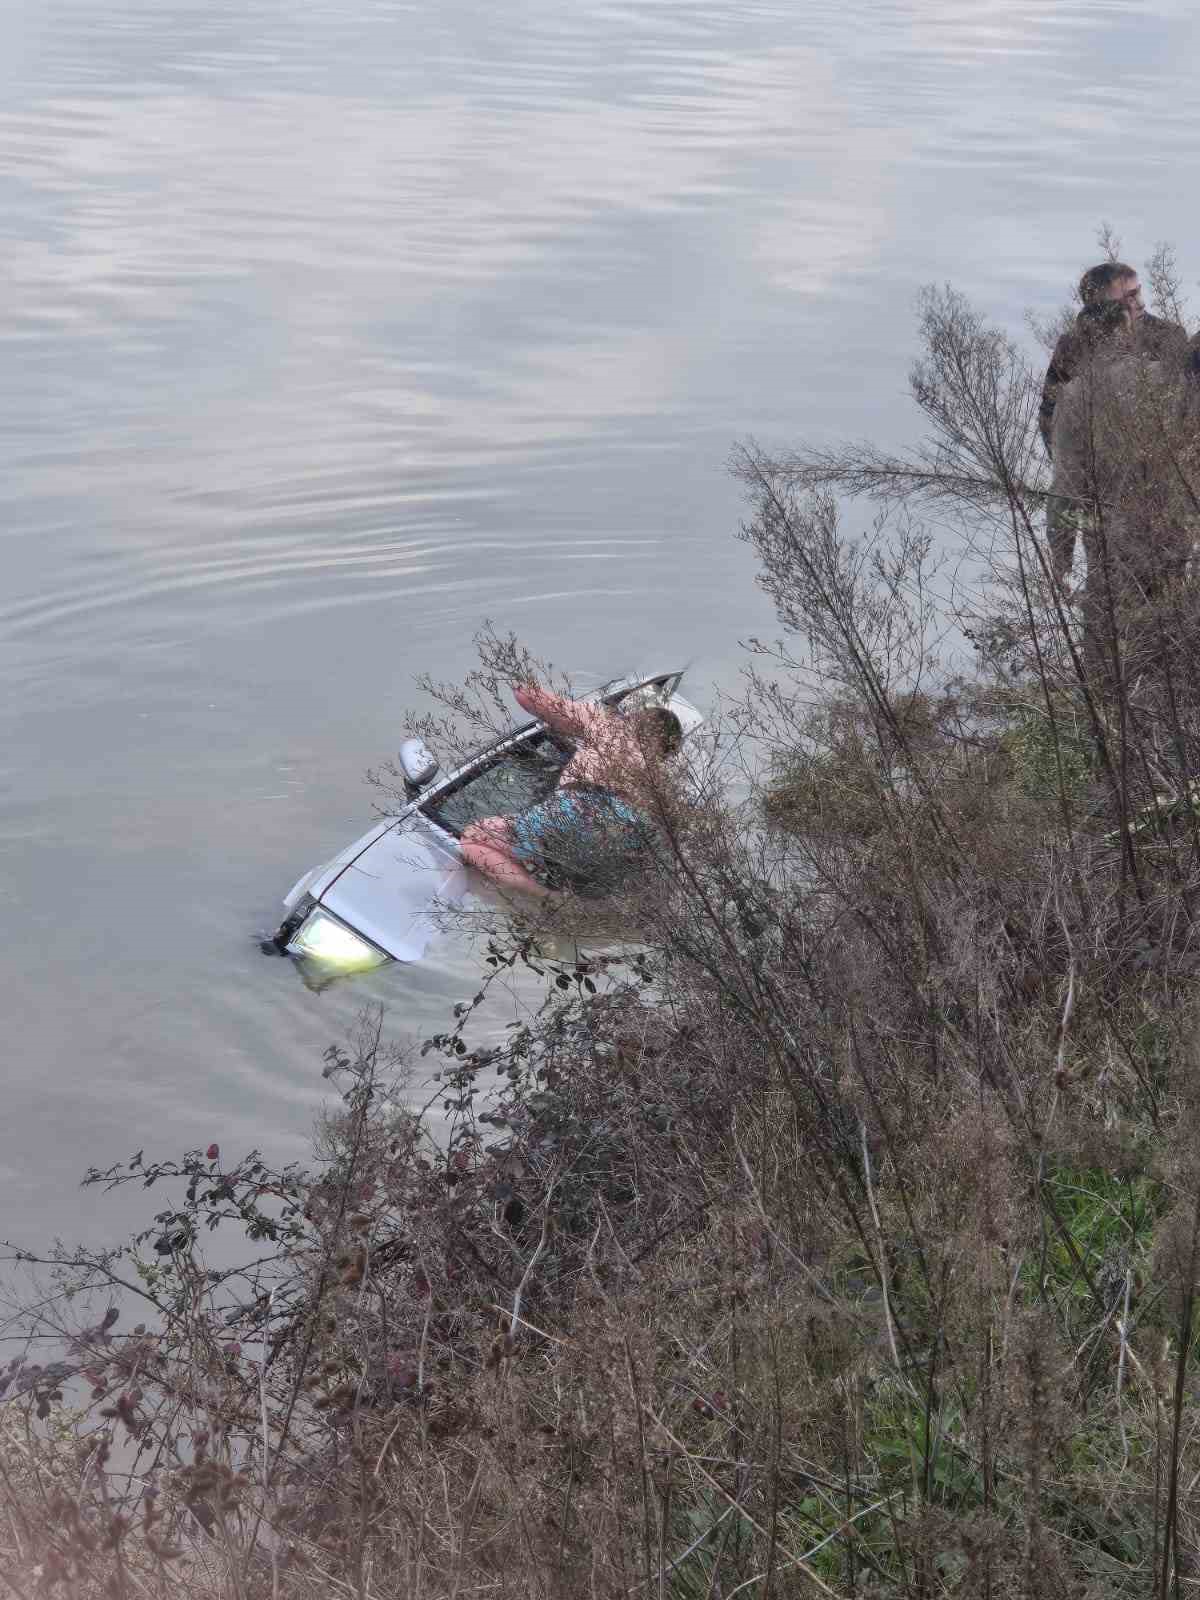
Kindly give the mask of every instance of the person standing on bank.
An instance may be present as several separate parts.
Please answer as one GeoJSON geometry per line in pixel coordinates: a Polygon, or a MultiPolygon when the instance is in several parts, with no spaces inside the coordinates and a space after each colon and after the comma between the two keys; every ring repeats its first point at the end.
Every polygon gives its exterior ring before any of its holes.
{"type": "Polygon", "coordinates": [[[1054,416],[1060,390],[1071,382],[1089,345],[1091,308],[1108,303],[1117,303],[1128,314],[1136,352],[1155,360],[1186,359],[1187,336],[1179,325],[1146,312],[1137,270],[1120,261],[1106,261],[1088,269],[1080,280],[1079,293],[1083,306],[1074,323],[1058,339],[1045,377],[1039,413],[1039,428],[1048,456],[1054,457],[1054,416]]]}
{"type": "Polygon", "coordinates": [[[1128,391],[1136,385],[1133,351],[1133,319],[1126,305],[1114,299],[1086,303],[1072,328],[1071,379],[1060,386],[1052,416],[1051,454],[1053,461],[1051,501],[1056,513],[1047,526],[1053,577],[1067,595],[1079,536],[1083,535],[1089,577],[1094,580],[1101,564],[1093,537],[1115,505],[1128,454],[1122,428],[1131,420],[1126,416],[1128,391]]]}
{"type": "Polygon", "coordinates": [[[1072,377],[1056,397],[1053,419],[1053,477],[1047,530],[1053,576],[1065,595],[1080,600],[1085,660],[1094,682],[1112,689],[1124,670],[1141,670],[1162,647],[1164,617],[1154,611],[1186,573],[1196,524],[1191,481],[1196,458],[1195,422],[1183,365],[1187,347],[1167,340],[1167,356],[1159,360],[1140,338],[1129,305],[1117,297],[1086,304],[1075,321],[1072,377]],[[1086,553],[1086,577],[1073,594],[1068,585],[1080,536],[1086,553]]]}

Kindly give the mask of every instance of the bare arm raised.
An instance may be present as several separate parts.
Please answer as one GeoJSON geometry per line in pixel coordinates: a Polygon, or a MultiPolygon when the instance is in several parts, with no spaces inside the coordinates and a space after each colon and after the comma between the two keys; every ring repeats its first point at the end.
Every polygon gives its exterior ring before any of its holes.
{"type": "Polygon", "coordinates": [[[612,720],[612,714],[607,708],[588,704],[562,696],[533,683],[518,685],[513,693],[521,706],[542,721],[553,731],[574,739],[586,739],[600,726],[612,720]]]}

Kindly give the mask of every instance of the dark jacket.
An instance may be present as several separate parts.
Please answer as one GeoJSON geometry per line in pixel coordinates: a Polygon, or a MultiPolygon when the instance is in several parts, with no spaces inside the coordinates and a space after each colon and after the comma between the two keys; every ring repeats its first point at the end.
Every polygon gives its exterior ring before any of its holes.
{"type": "Polygon", "coordinates": [[[1189,485],[1196,480],[1196,392],[1176,354],[1187,357],[1186,345],[1167,342],[1168,358],[1152,358],[1142,340],[1135,345],[1120,342],[1078,352],[1073,378],[1061,388],[1053,416],[1053,481],[1047,528],[1055,572],[1061,577],[1071,570],[1077,533],[1082,532],[1087,556],[1087,593],[1094,603],[1103,591],[1150,598],[1167,581],[1184,575],[1196,530],[1196,510],[1189,485]]]}
{"type": "MultiPolygon", "coordinates": [[[[1053,421],[1059,390],[1077,374],[1084,345],[1077,323],[1061,335],[1056,345],[1045,377],[1039,413],[1040,432],[1048,455],[1053,457],[1053,421]]],[[[1179,325],[1146,313],[1137,322],[1137,350],[1152,359],[1161,360],[1172,357],[1182,363],[1187,356],[1187,336],[1179,325]]]]}

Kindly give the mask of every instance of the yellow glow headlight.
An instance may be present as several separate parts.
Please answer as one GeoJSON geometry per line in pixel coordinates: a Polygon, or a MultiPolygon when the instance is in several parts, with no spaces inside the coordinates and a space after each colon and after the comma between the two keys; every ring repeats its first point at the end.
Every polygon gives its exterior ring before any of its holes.
{"type": "Polygon", "coordinates": [[[318,908],[310,914],[286,947],[290,953],[305,956],[343,972],[366,971],[390,960],[383,951],[361,938],[344,924],[318,908]]]}

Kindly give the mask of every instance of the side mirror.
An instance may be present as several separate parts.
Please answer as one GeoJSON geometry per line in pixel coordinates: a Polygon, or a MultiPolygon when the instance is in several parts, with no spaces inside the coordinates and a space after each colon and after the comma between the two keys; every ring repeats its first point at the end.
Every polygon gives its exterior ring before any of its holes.
{"type": "Polygon", "coordinates": [[[439,763],[429,751],[422,740],[416,737],[411,737],[404,740],[399,747],[398,760],[407,785],[412,789],[419,789],[429,784],[438,773],[439,763]]]}

